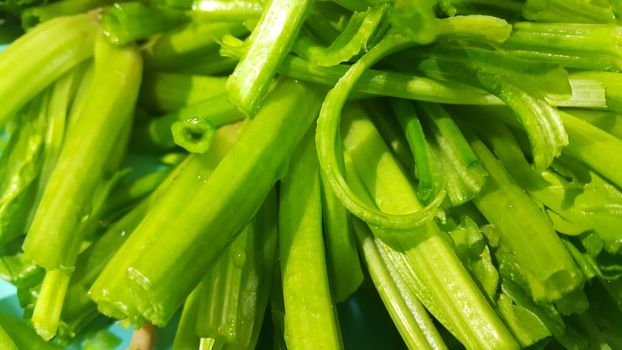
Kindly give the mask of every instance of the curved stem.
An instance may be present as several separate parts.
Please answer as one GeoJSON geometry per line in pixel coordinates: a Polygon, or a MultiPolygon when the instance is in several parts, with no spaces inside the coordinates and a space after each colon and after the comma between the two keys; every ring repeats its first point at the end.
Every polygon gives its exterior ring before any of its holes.
{"type": "Polygon", "coordinates": [[[383,227],[401,229],[420,225],[433,218],[436,209],[441,203],[445,195],[443,190],[425,208],[406,215],[393,215],[382,212],[367,205],[351,190],[339,168],[336,153],[336,142],[340,121],[340,113],[347,99],[349,93],[354,86],[358,78],[370,67],[384,57],[399,50],[415,45],[410,39],[399,35],[389,34],[356,63],[352,65],[345,75],[339,80],[335,86],[327,95],[322,106],[318,120],[316,136],[316,145],[321,168],[335,194],[354,215],[369,223],[383,227]]]}

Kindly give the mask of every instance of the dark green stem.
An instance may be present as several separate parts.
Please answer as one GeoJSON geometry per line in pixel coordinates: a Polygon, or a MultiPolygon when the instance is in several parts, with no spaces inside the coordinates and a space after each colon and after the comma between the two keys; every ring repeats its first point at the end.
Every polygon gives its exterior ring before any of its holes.
{"type": "Polygon", "coordinates": [[[412,103],[404,100],[392,99],[391,104],[394,113],[404,133],[411,151],[414,157],[418,180],[418,194],[423,203],[428,203],[433,197],[435,193],[433,176],[432,171],[431,156],[429,149],[420,120],[412,103]]]}
{"type": "Polygon", "coordinates": [[[7,350],[19,350],[13,341],[1,325],[0,326],[0,348],[7,350]]]}
{"type": "Polygon", "coordinates": [[[172,350],[189,350],[200,349],[200,337],[197,336],[196,332],[196,328],[198,313],[199,295],[201,294],[202,284],[199,284],[191,294],[189,295],[184,304],[172,347],[172,350]]]}

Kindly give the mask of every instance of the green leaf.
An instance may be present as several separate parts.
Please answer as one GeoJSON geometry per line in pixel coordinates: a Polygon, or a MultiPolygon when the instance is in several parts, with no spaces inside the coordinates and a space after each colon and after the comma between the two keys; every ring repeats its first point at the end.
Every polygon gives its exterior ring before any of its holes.
{"type": "Polygon", "coordinates": [[[541,320],[540,318],[528,309],[514,303],[512,299],[505,294],[501,294],[497,302],[499,312],[514,334],[522,346],[525,347],[532,345],[540,340],[545,338],[551,335],[545,324],[541,320]]]}

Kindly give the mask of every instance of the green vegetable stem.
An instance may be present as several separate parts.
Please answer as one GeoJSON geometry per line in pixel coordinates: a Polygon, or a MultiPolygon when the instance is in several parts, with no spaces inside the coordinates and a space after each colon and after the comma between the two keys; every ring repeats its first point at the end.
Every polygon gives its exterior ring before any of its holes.
{"type": "MultiPolygon", "coordinates": [[[[418,299],[438,320],[464,344],[471,348],[518,348],[516,341],[504,324],[500,320],[456,255],[443,233],[435,223],[430,222],[409,230],[396,230],[391,227],[375,225],[370,226],[374,236],[379,240],[379,245],[394,265],[408,267],[397,271],[416,290],[418,299]]],[[[361,108],[346,109],[344,149],[350,155],[354,167],[366,191],[380,209],[390,213],[398,214],[422,208],[410,181],[393,157],[375,128],[361,108]]]]}
{"type": "Polygon", "coordinates": [[[339,349],[343,347],[334,304],[330,292],[322,232],[322,213],[319,169],[312,134],[308,132],[293,156],[289,171],[282,181],[279,214],[279,243],[285,317],[285,341],[289,349],[339,349]]]}
{"type": "MultiPolygon", "coordinates": [[[[132,232],[131,236],[123,243],[103,269],[89,290],[90,297],[97,303],[99,311],[107,315],[121,319],[127,319],[140,324],[144,319],[136,309],[132,300],[126,281],[126,276],[127,265],[131,263],[135,257],[133,252],[140,252],[156,231],[152,230],[141,230],[140,226],[146,219],[145,217],[132,232]]],[[[232,125],[221,128],[216,134],[214,141],[208,152],[187,157],[175,170],[169,177],[170,181],[165,181],[155,191],[161,193],[154,205],[169,213],[182,210],[188,202],[196,198],[197,193],[186,189],[200,186],[211,173],[222,158],[229,150],[238,137],[240,125],[232,125]]],[[[167,216],[157,214],[153,219],[167,220],[167,216]]],[[[150,214],[155,211],[149,210],[150,214]]]]}
{"type": "Polygon", "coordinates": [[[272,191],[267,197],[262,206],[249,224],[226,249],[205,275],[200,286],[196,313],[195,332],[200,338],[212,339],[217,344],[251,349],[255,347],[270,294],[275,263],[278,222],[277,218],[278,212],[276,192],[272,191]]]}
{"type": "Polygon", "coordinates": [[[249,116],[255,115],[266,96],[278,66],[293,44],[294,39],[298,33],[313,1],[309,0],[273,0],[262,14],[258,24],[248,39],[248,44],[243,57],[227,80],[227,90],[232,103],[249,116]]]}
{"type": "Polygon", "coordinates": [[[63,74],[81,62],[93,55],[95,39],[98,31],[97,16],[96,12],[67,17],[63,17],[49,21],[37,27],[18,39],[8,48],[0,54],[0,76],[5,77],[0,87],[0,97],[4,102],[0,108],[0,128],[4,128],[11,117],[31,99],[63,74]],[[22,86],[23,81],[29,81],[29,83],[22,86]],[[34,57],[31,52],[38,52],[34,57]],[[16,66],[21,68],[18,70],[14,70],[16,66]]]}
{"type": "Polygon", "coordinates": [[[15,297],[0,300],[0,349],[55,349],[68,346],[107,350],[120,343],[107,329],[114,322],[134,329],[133,344],[187,350],[403,348],[416,349],[622,349],[622,0],[255,0],[0,0],[0,278],[15,286],[15,297]]]}
{"type": "Polygon", "coordinates": [[[24,244],[24,250],[34,258],[37,263],[47,269],[72,268],[82,239],[74,233],[80,222],[90,215],[88,211],[91,196],[106,169],[107,162],[113,154],[116,143],[122,141],[122,133],[132,115],[140,83],[141,59],[134,48],[117,49],[99,39],[96,48],[94,75],[87,97],[65,139],[55,167],[51,175],[24,244]],[[92,172],[92,176],[81,176],[86,169],[92,172]],[[58,200],[64,201],[65,205],[57,205],[58,200]]]}
{"type": "MultiPolygon", "coordinates": [[[[109,266],[111,272],[118,276],[119,289],[128,297],[131,289],[131,302],[144,317],[155,324],[163,324],[170,318],[197,283],[202,271],[240,230],[256,211],[270,189],[285,170],[286,162],[294,148],[315,117],[322,93],[316,88],[285,80],[271,94],[271,99],[248,127],[208,178],[206,173],[199,175],[199,186],[191,195],[185,194],[186,188],[181,180],[171,187],[164,198],[153,208],[121,250],[135,249],[142,252],[138,259],[129,261],[134,255],[117,254],[109,266]],[[247,220],[229,220],[221,214],[233,211],[248,216],[247,220]],[[174,237],[182,227],[188,236],[184,243],[174,237]],[[174,287],[168,283],[172,273],[180,277],[174,287]],[[175,222],[168,220],[173,209],[177,212],[175,222]],[[159,236],[158,240],[145,238],[154,233],[159,236]],[[205,200],[209,200],[210,210],[205,211],[205,200]],[[152,264],[154,257],[162,263],[156,266],[152,264]],[[125,285],[125,274],[127,270],[129,286],[125,285]],[[289,122],[294,115],[298,118],[295,123],[289,122]],[[208,246],[196,243],[210,241],[208,246]],[[150,227],[158,227],[157,231],[150,227]],[[196,240],[190,239],[194,235],[196,240]]],[[[100,276],[101,284],[95,283],[94,288],[107,291],[111,282],[100,276]]],[[[196,180],[196,175],[190,175],[189,181],[196,180]]],[[[197,174],[189,170],[185,173],[197,174]]],[[[102,297],[112,294],[106,292],[102,297]]]]}
{"type": "Polygon", "coordinates": [[[38,332],[45,338],[49,339],[55,334],[62,304],[70,279],[70,272],[74,267],[85,232],[79,228],[96,213],[90,212],[96,208],[92,198],[100,182],[106,180],[103,176],[118,144],[124,144],[123,135],[132,115],[140,83],[141,59],[135,48],[118,49],[99,39],[96,45],[95,54],[95,65],[92,82],[86,95],[87,101],[82,105],[74,123],[69,130],[56,164],[38,206],[23,246],[24,251],[38,264],[48,270],[33,315],[33,321],[38,332]],[[91,176],[81,176],[85,171],[93,172],[91,176]]]}

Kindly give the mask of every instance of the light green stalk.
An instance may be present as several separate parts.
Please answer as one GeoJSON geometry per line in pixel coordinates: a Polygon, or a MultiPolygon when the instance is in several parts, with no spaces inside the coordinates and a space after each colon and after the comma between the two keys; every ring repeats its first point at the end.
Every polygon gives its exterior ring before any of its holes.
{"type": "Polygon", "coordinates": [[[268,92],[277,68],[291,48],[314,0],[271,0],[266,6],[258,23],[248,40],[249,46],[244,55],[227,81],[227,89],[231,102],[248,115],[254,116],[257,112],[268,92]]]}
{"type": "Polygon", "coordinates": [[[9,118],[37,94],[70,69],[93,55],[95,38],[99,28],[97,21],[97,13],[89,13],[75,16],[53,19],[35,28],[15,41],[5,50],[0,55],[0,76],[4,78],[0,88],[0,99],[4,102],[0,103],[0,129],[5,126],[9,118]]]}
{"type": "Polygon", "coordinates": [[[312,349],[339,349],[343,348],[335,307],[328,283],[328,279],[322,234],[322,215],[319,171],[312,134],[309,132],[298,148],[290,163],[290,169],[282,181],[279,216],[279,241],[283,297],[285,309],[285,338],[288,348],[295,350],[312,349]]]}
{"type": "MultiPolygon", "coordinates": [[[[408,269],[400,269],[402,275],[416,291],[418,297],[425,307],[451,332],[468,348],[487,349],[515,349],[519,346],[508,330],[498,317],[453,250],[447,238],[435,223],[428,222],[420,226],[405,230],[396,230],[391,227],[376,225],[369,226],[390,261],[398,266],[408,266],[408,269]]],[[[355,168],[367,190],[380,210],[394,215],[419,210],[421,206],[416,193],[406,174],[393,157],[372,123],[366,116],[364,109],[345,109],[344,148],[351,157],[355,168]]]]}

